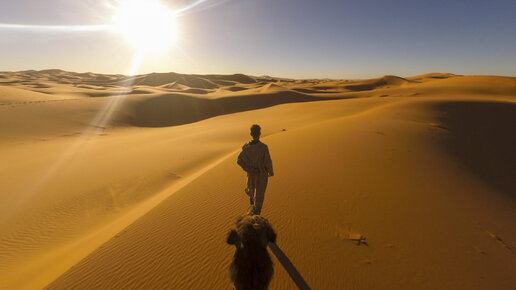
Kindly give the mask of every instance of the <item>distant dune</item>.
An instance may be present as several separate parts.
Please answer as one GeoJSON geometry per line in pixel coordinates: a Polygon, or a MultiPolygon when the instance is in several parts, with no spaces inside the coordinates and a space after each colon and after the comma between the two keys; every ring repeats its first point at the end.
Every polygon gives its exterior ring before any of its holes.
{"type": "Polygon", "coordinates": [[[344,86],[346,88],[353,91],[358,91],[371,90],[384,87],[393,86],[401,86],[410,82],[403,78],[395,76],[385,76],[380,78],[359,82],[344,86]]]}
{"type": "MultiPolygon", "coordinates": [[[[165,289],[231,289],[228,271],[234,249],[225,243],[226,232],[233,227],[236,217],[246,212],[249,201],[243,193],[245,174],[235,165],[236,154],[249,138],[249,126],[255,122],[263,126],[263,141],[269,145],[276,173],[269,183],[262,214],[270,220],[278,235],[277,244],[312,289],[513,289],[516,281],[516,78],[495,76],[462,76],[437,72],[413,77],[386,76],[367,80],[297,80],[241,75],[193,75],[162,73],[131,76],[45,70],[0,73],[0,289],[165,289]],[[358,245],[355,237],[365,237],[368,243],[358,245]]],[[[275,272],[270,289],[295,289],[295,284],[276,257],[272,254],[275,272]]]]}

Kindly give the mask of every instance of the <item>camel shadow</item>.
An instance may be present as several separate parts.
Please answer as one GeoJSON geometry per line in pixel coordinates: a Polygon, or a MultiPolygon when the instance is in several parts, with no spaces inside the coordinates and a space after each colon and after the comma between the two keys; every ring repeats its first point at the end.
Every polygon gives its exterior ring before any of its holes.
{"type": "Polygon", "coordinates": [[[273,253],[299,289],[306,290],[311,289],[306,282],[299,272],[295,267],[290,260],[286,255],[279,247],[276,243],[268,243],[269,247],[273,253]]]}

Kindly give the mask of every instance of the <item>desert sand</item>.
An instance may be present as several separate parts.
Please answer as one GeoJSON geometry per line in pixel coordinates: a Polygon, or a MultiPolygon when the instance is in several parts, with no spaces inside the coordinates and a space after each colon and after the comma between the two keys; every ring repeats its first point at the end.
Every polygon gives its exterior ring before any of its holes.
{"type": "Polygon", "coordinates": [[[270,179],[262,214],[269,219],[277,234],[277,247],[272,255],[275,271],[270,289],[297,289],[287,270],[285,256],[311,289],[515,289],[516,279],[516,78],[496,76],[467,76],[439,73],[410,77],[386,76],[368,80],[293,80],[241,75],[187,75],[168,73],[128,76],[48,71],[0,72],[0,289],[231,289],[228,269],[235,249],[224,242],[237,217],[246,213],[249,201],[244,193],[245,175],[235,162],[241,146],[250,139],[248,127],[255,122],[263,127],[262,139],[270,148],[276,175],[270,179]],[[277,259],[278,248],[284,255],[281,262],[277,259]]]}

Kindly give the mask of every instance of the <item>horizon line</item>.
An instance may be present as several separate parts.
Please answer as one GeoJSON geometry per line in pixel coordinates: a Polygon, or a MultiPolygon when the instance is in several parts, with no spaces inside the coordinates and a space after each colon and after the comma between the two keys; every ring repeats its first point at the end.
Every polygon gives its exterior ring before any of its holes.
{"type": "Polygon", "coordinates": [[[140,76],[154,74],[166,74],[173,73],[183,75],[205,76],[210,75],[237,75],[239,74],[255,78],[268,78],[282,80],[280,79],[289,80],[356,80],[373,79],[388,76],[393,76],[402,78],[406,78],[432,74],[449,74],[457,76],[487,76],[510,77],[516,77],[516,75],[477,74],[464,74],[445,72],[438,72],[436,71],[416,74],[414,75],[380,74],[375,76],[371,76],[351,78],[320,77],[305,77],[301,78],[280,76],[273,76],[266,74],[248,74],[240,72],[230,73],[183,73],[172,71],[156,71],[145,73],[130,74],[120,73],[109,73],[89,71],[75,71],[58,68],[49,68],[47,69],[29,69],[6,71],[0,71],[0,73],[16,73],[31,72],[58,71],[72,73],[88,73],[106,75],[116,75],[129,77],[134,76],[140,76]]]}

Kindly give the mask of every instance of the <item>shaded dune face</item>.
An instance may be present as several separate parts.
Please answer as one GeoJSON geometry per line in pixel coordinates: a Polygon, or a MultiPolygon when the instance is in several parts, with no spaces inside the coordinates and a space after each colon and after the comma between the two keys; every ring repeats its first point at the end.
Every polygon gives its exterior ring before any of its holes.
{"type": "Polygon", "coordinates": [[[516,198],[516,154],[516,104],[507,102],[470,101],[472,102],[446,102],[438,105],[437,109],[442,113],[441,122],[450,132],[447,136],[445,145],[453,156],[468,170],[493,187],[500,191],[511,195],[516,198]]]}
{"type": "Polygon", "coordinates": [[[406,84],[410,82],[406,79],[400,77],[388,75],[380,78],[365,81],[354,84],[343,86],[347,89],[354,91],[359,91],[372,90],[380,87],[389,86],[398,86],[406,84]]]}
{"type": "Polygon", "coordinates": [[[159,86],[174,82],[193,88],[212,89],[217,87],[217,84],[214,83],[207,79],[193,76],[189,75],[185,75],[173,73],[154,73],[146,75],[140,76],[135,78],[135,84],[138,85],[155,86],[159,86]]]}
{"type": "Polygon", "coordinates": [[[236,83],[249,84],[257,82],[248,76],[242,74],[224,75],[190,75],[174,73],[153,73],[151,74],[139,76],[135,78],[135,84],[139,85],[156,86],[166,85],[173,82],[193,88],[206,89],[213,89],[221,85],[232,85],[236,83]]]}
{"type": "Polygon", "coordinates": [[[126,114],[128,119],[124,121],[134,126],[151,127],[161,127],[186,124],[216,116],[238,112],[264,108],[286,103],[305,102],[335,99],[309,96],[304,94],[291,91],[282,91],[278,92],[232,97],[228,97],[217,99],[206,99],[178,94],[171,94],[148,98],[141,100],[135,100],[128,105],[126,114]]]}

